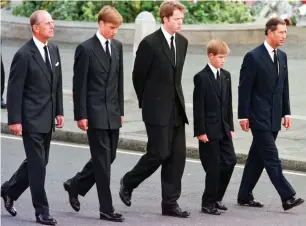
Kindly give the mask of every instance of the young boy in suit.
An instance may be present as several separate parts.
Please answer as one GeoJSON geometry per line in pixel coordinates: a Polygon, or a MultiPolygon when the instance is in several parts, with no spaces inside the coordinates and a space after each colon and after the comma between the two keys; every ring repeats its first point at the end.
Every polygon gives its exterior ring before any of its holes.
{"type": "Polygon", "coordinates": [[[194,76],[194,91],[193,95],[194,121],[194,135],[199,141],[199,152],[202,165],[206,173],[205,189],[202,198],[202,212],[209,214],[217,215],[221,214],[220,210],[227,210],[227,207],[221,202],[228,185],[236,163],[236,156],[234,150],[232,139],[234,135],[233,114],[232,103],[231,77],[229,72],[223,69],[224,63],[229,51],[227,44],[221,40],[213,39],[207,45],[207,53],[209,61],[205,68],[194,76]]]}

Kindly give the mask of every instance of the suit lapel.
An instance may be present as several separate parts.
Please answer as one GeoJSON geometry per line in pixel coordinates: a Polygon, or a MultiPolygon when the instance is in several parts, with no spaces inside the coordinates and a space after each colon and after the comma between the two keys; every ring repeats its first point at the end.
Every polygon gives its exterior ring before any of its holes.
{"type": "Polygon", "coordinates": [[[278,51],[278,55],[279,69],[279,73],[278,77],[276,81],[275,89],[274,90],[277,88],[281,80],[282,81],[283,81],[283,77],[285,73],[285,64],[286,66],[285,61],[283,55],[280,51],[278,51]]]}
{"type": "Polygon", "coordinates": [[[221,69],[220,71],[221,87],[222,102],[223,101],[225,101],[227,92],[228,82],[228,81],[223,71],[221,69]]]}
{"type": "Polygon", "coordinates": [[[267,65],[271,73],[277,76],[277,72],[273,62],[265,46],[264,45],[263,43],[261,46],[261,52],[260,56],[264,63],[264,65],[267,65]]]}
{"type": "Polygon", "coordinates": [[[110,72],[116,71],[114,70],[116,69],[118,60],[117,49],[114,43],[114,41],[111,41],[111,68],[110,72]]]}
{"type": "Polygon", "coordinates": [[[210,78],[213,87],[219,98],[221,99],[221,91],[218,86],[218,84],[215,77],[213,73],[207,64],[206,69],[209,75],[209,80],[210,78]]]}
{"type": "Polygon", "coordinates": [[[42,56],[34,42],[32,38],[31,45],[30,49],[33,55],[34,60],[35,60],[43,72],[43,73],[45,76],[50,85],[51,85],[51,77],[50,73],[49,73],[45,62],[42,57],[42,56]]]}
{"type": "Polygon", "coordinates": [[[180,36],[176,35],[175,39],[175,43],[176,49],[175,47],[176,55],[175,63],[176,67],[178,65],[180,65],[180,42],[179,37],[180,36]]]}
{"type": "Polygon", "coordinates": [[[93,52],[100,64],[107,73],[109,72],[110,68],[110,63],[108,57],[105,52],[100,41],[99,40],[96,35],[94,35],[93,40],[93,52]]]}
{"type": "Polygon", "coordinates": [[[174,68],[175,66],[175,59],[173,59],[169,45],[160,28],[159,32],[160,40],[162,44],[162,46],[164,53],[172,65],[174,68]]]}

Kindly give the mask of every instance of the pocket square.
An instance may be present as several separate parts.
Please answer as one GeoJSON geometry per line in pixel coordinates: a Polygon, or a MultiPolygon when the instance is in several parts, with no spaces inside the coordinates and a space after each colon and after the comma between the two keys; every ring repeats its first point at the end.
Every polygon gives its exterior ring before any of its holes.
{"type": "Polygon", "coordinates": [[[58,62],[54,65],[57,66],[59,65],[59,62],[58,62]]]}

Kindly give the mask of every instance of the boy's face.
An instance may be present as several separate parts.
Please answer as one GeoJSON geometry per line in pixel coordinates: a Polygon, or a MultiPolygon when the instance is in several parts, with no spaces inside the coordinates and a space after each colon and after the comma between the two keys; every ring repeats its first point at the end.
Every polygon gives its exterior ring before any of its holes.
{"type": "Polygon", "coordinates": [[[211,53],[208,56],[209,59],[211,64],[213,64],[211,65],[218,69],[219,68],[223,68],[225,63],[225,60],[227,56],[226,54],[219,54],[215,55],[211,53]]]}

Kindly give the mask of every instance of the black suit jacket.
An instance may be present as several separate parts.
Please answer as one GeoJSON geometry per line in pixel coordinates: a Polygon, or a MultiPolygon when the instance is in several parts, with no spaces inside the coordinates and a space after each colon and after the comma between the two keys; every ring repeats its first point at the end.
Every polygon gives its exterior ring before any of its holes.
{"type": "Polygon", "coordinates": [[[283,116],[290,115],[289,88],[288,79],[287,57],[285,53],[278,49],[279,71],[279,76],[271,58],[264,44],[247,53],[244,58],[240,73],[238,107],[238,119],[250,119],[250,128],[254,130],[267,131],[279,131],[281,128],[281,120],[283,116]]]}
{"type": "Polygon", "coordinates": [[[89,128],[104,129],[117,129],[121,127],[121,116],[124,116],[123,76],[123,56],[122,43],[115,39],[111,40],[111,65],[99,40],[95,34],[93,37],[85,41],[78,46],[75,53],[73,84],[74,116],[75,120],[88,119],[88,124],[89,128]]]}
{"type": "Polygon", "coordinates": [[[146,37],[141,41],[137,50],[136,55],[133,72],[133,84],[138,98],[139,106],[142,110],[143,121],[151,125],[162,126],[168,125],[168,124],[172,115],[176,97],[178,100],[179,108],[182,109],[183,119],[186,124],[188,121],[185,110],[185,103],[181,83],[183,67],[187,50],[188,42],[186,38],[177,33],[175,38],[176,50],[176,65],[175,60],[171,55],[171,51],[166,39],[160,28],[159,29],[146,37]]]}
{"type": "Polygon", "coordinates": [[[221,90],[213,73],[208,64],[204,69],[194,76],[193,110],[194,120],[194,136],[197,136],[205,134],[208,136],[208,139],[219,139],[223,137],[224,131],[229,138],[231,137],[230,131],[234,131],[232,101],[231,76],[229,72],[220,68],[221,90]]]}
{"type": "Polygon", "coordinates": [[[8,125],[22,123],[24,133],[25,132],[42,133],[46,133],[50,132],[55,123],[55,116],[63,115],[62,77],[61,62],[58,47],[48,42],[48,47],[51,59],[52,69],[52,76],[48,71],[47,66],[33,40],[32,38],[31,40],[21,47],[14,56],[11,66],[8,84],[7,95],[8,119],[8,125]]]}

